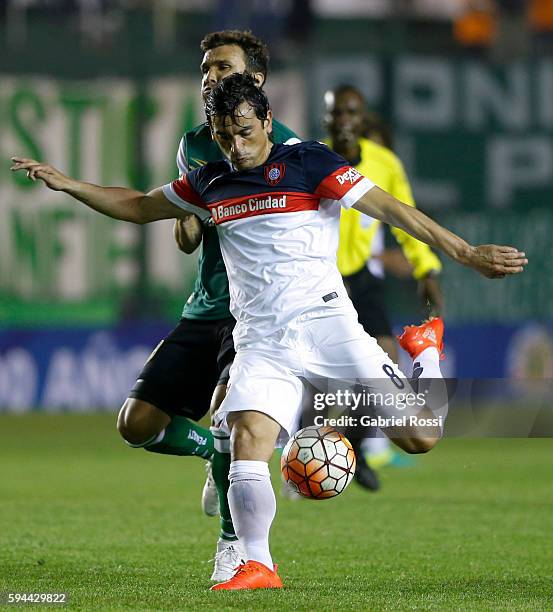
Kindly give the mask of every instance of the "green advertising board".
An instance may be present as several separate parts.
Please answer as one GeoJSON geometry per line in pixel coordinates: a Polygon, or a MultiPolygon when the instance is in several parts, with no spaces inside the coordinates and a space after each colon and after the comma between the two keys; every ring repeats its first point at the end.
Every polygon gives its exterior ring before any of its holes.
{"type": "MultiPolygon", "coordinates": [[[[15,154],[43,159],[75,176],[93,182],[146,189],[165,183],[176,175],[175,156],[182,131],[203,121],[197,74],[186,76],[62,80],[49,77],[3,76],[0,94],[0,151],[6,172],[0,172],[0,324],[109,323],[133,313],[176,319],[195,275],[196,258],[180,254],[172,240],[172,222],[161,222],[144,229],[102,217],[68,198],[7,171],[10,156],[15,154]]],[[[394,128],[396,150],[406,166],[419,205],[472,242],[511,243],[527,251],[532,261],[523,277],[491,284],[459,266],[445,262],[443,281],[451,320],[510,320],[531,317],[549,318],[552,293],[548,237],[553,229],[553,61],[496,66],[483,62],[459,62],[446,58],[401,56],[390,59],[357,56],[320,58],[303,73],[300,69],[270,74],[269,95],[278,118],[304,137],[322,137],[322,100],[325,89],[346,81],[358,85],[365,93],[371,107],[381,111],[394,128]]]]}
{"type": "Polygon", "coordinates": [[[345,83],[353,83],[363,91],[371,108],[380,112],[393,129],[396,150],[407,167],[418,201],[429,210],[459,209],[478,212],[484,209],[525,211],[531,207],[549,208],[553,199],[553,60],[545,60],[498,65],[483,61],[460,61],[437,57],[402,56],[389,60],[371,57],[324,58],[318,62],[311,74],[312,107],[318,111],[311,116],[311,130],[321,135],[323,94],[328,88],[345,83]]]}
{"type": "MultiPolygon", "coordinates": [[[[0,98],[0,149],[5,171],[0,174],[0,325],[40,325],[44,324],[113,323],[127,316],[176,319],[190,293],[196,270],[196,257],[182,254],[173,241],[172,221],[154,223],[145,229],[98,215],[65,195],[48,190],[39,182],[31,182],[22,174],[8,173],[10,156],[17,155],[46,161],[75,177],[100,184],[129,186],[144,190],[163,184],[177,177],[176,154],[182,133],[204,121],[197,75],[190,77],[165,77],[149,81],[125,79],[58,80],[45,77],[3,77],[0,98]]],[[[287,91],[295,91],[297,100],[302,98],[301,77],[293,72],[276,75],[272,80],[274,104],[281,107],[287,91]]],[[[302,123],[300,103],[278,115],[297,129],[302,123]]]]}

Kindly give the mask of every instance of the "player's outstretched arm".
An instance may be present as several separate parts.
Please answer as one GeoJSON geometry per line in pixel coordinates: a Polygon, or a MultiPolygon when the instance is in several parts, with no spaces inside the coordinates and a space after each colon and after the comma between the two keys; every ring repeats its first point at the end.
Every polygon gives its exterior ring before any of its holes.
{"type": "Polygon", "coordinates": [[[32,159],[13,157],[11,171],[26,171],[29,179],[35,181],[40,178],[51,190],[65,192],[94,210],[112,218],[142,224],[162,219],[177,218],[185,219],[191,215],[166,199],[160,187],[147,194],[135,190],[118,187],[103,187],[70,178],[51,166],[32,159]]]}
{"type": "Polygon", "coordinates": [[[441,250],[447,255],[459,263],[473,268],[488,278],[498,278],[522,272],[527,261],[524,253],[513,247],[508,246],[488,245],[472,246],[455,234],[441,226],[419,210],[404,204],[386,192],[375,186],[364,194],[352,207],[374,218],[401,229],[423,242],[441,250]]]}

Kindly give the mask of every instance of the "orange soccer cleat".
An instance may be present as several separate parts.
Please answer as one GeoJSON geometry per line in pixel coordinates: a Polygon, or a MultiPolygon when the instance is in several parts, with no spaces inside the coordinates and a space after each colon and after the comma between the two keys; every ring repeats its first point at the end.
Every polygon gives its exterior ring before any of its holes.
{"type": "Polygon", "coordinates": [[[401,347],[408,352],[413,359],[417,357],[425,348],[433,347],[437,349],[440,355],[440,359],[445,358],[442,352],[443,348],[443,343],[444,325],[443,320],[439,317],[434,317],[417,326],[405,326],[403,334],[397,337],[401,347]]]}
{"type": "Polygon", "coordinates": [[[282,588],[283,584],[277,573],[277,565],[274,566],[274,572],[262,563],[251,560],[239,566],[234,576],[225,582],[220,583],[212,586],[210,590],[244,590],[263,589],[282,588]]]}

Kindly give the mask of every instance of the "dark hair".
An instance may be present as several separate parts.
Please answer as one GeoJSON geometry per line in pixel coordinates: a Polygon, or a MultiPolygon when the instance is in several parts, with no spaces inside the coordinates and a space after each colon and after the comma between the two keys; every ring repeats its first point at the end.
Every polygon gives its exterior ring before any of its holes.
{"type": "Polygon", "coordinates": [[[269,52],[265,43],[250,31],[232,30],[224,30],[207,34],[201,42],[200,47],[203,52],[225,45],[235,45],[241,48],[245,57],[246,68],[249,73],[254,73],[258,72],[262,73],[265,80],[268,72],[269,52]]]}
{"type": "Polygon", "coordinates": [[[264,121],[267,117],[270,106],[266,95],[262,88],[258,87],[253,77],[247,73],[236,73],[227,77],[218,83],[208,96],[205,102],[205,110],[208,122],[211,124],[212,117],[216,116],[223,117],[230,116],[235,123],[236,121],[238,107],[244,102],[249,103],[254,110],[257,118],[264,121]]]}
{"type": "Polygon", "coordinates": [[[378,113],[368,110],[366,99],[362,91],[353,85],[347,83],[343,83],[332,90],[335,98],[345,94],[354,94],[360,99],[366,111],[365,124],[362,136],[373,141],[374,135],[378,136],[383,145],[391,150],[393,149],[393,137],[389,127],[378,113]]]}
{"type": "Polygon", "coordinates": [[[331,90],[335,97],[348,93],[352,93],[356,95],[360,98],[364,105],[366,105],[366,100],[363,94],[358,88],[353,85],[347,83],[343,83],[331,90]]]}

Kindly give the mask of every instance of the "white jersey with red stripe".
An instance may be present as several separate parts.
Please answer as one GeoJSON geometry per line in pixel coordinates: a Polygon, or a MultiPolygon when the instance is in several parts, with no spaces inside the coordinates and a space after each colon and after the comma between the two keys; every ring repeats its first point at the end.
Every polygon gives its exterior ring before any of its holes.
{"type": "Polygon", "coordinates": [[[203,219],[211,218],[217,227],[223,256],[229,279],[231,312],[237,321],[234,337],[236,347],[267,337],[304,313],[323,308],[332,309],[349,302],[336,263],[339,229],[340,206],[348,208],[375,185],[324,144],[312,141],[291,145],[273,145],[269,157],[263,165],[249,170],[235,171],[227,161],[210,163],[163,187],[164,194],[171,202],[203,219]]]}

